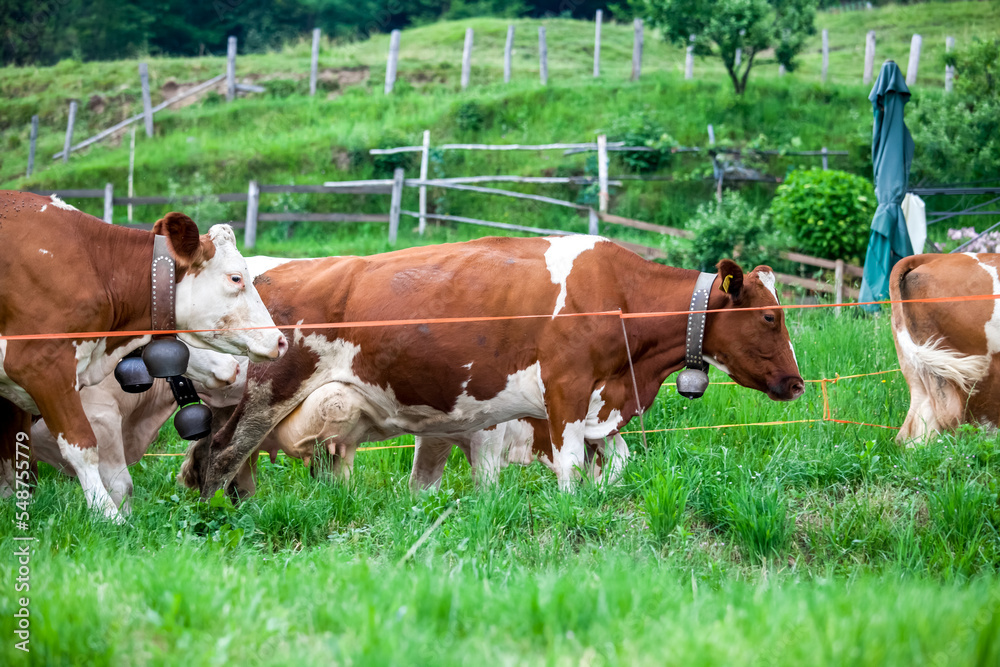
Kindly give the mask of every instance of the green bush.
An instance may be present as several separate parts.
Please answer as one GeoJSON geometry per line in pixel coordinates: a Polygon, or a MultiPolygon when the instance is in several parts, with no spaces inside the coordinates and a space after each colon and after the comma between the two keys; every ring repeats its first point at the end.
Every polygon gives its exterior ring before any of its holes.
{"type": "Polygon", "coordinates": [[[711,272],[720,259],[729,258],[736,260],[746,272],[758,265],[772,263],[777,257],[777,249],[785,246],[769,228],[767,215],[755,208],[737,192],[725,192],[721,203],[711,202],[699,206],[695,215],[687,224],[687,229],[694,234],[690,259],[693,268],[711,272]]]}
{"type": "Polygon", "coordinates": [[[778,189],[769,211],[777,227],[791,235],[797,248],[808,254],[829,259],[841,259],[855,263],[863,259],[868,242],[871,223],[877,204],[872,184],[864,178],[844,172],[833,170],[826,171],[814,169],[794,171],[778,189]]]}
{"type": "Polygon", "coordinates": [[[652,172],[667,166],[672,155],[669,149],[679,144],[669,134],[653,113],[648,110],[642,110],[637,112],[618,117],[612,123],[607,132],[609,142],[623,142],[628,146],[642,146],[655,149],[652,151],[639,151],[617,152],[613,154],[630,170],[637,173],[652,172]]]}

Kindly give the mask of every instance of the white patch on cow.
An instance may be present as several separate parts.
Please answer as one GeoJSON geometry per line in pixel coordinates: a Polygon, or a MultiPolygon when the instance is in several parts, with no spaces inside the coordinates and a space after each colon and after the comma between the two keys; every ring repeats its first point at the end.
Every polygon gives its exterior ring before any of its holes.
{"type": "Polygon", "coordinates": [[[47,255],[51,256],[53,254],[48,250],[43,248],[39,248],[39,253],[43,255],[47,255]]]}
{"type": "MultiPolygon", "coordinates": [[[[60,199],[56,194],[50,195],[51,204],[57,208],[70,211],[74,211],[79,210],[60,199]]],[[[42,207],[43,212],[47,206],[47,205],[42,207]]]]}
{"type": "Polygon", "coordinates": [[[621,420],[621,412],[617,409],[611,410],[607,419],[602,421],[599,414],[605,404],[602,394],[604,385],[592,392],[588,408],[584,437],[588,440],[600,440],[605,438],[619,427],[621,420]]]}
{"type": "Polygon", "coordinates": [[[4,369],[4,364],[7,346],[7,341],[0,339],[0,397],[5,398],[21,409],[33,414],[38,414],[38,408],[31,396],[21,387],[12,381],[6,373],[4,369]]]}
{"type": "Polygon", "coordinates": [[[798,368],[797,357],[794,348],[793,344],[789,341],[790,350],[791,350],[796,367],[797,370],[798,368]]]}
{"type": "Polygon", "coordinates": [[[245,258],[251,281],[255,279],[260,275],[289,262],[298,261],[298,258],[287,258],[264,256],[252,256],[245,258]]]}
{"type": "Polygon", "coordinates": [[[79,342],[73,342],[77,364],[75,390],[79,391],[82,387],[96,385],[111,373],[119,361],[132,351],[146,344],[151,340],[151,336],[147,335],[133,340],[109,353],[106,352],[107,338],[90,339],[79,342]]]}
{"type": "Polygon", "coordinates": [[[217,390],[238,380],[242,356],[238,358],[228,354],[194,348],[189,348],[190,354],[188,367],[184,375],[208,390],[217,390]]]}
{"type": "Polygon", "coordinates": [[[553,318],[564,308],[567,295],[567,281],[575,259],[582,253],[593,248],[597,242],[604,240],[602,237],[583,235],[560,237],[547,237],[550,246],[544,255],[552,283],[560,287],[553,314],[553,318]]]}
{"type": "Polygon", "coordinates": [[[391,386],[384,387],[365,383],[353,371],[353,361],[361,351],[359,346],[342,339],[329,340],[320,334],[302,335],[301,330],[295,329],[295,344],[303,344],[317,355],[319,360],[316,370],[289,404],[297,405],[322,384],[334,382],[351,386],[364,404],[361,408],[363,412],[374,415],[382,439],[403,433],[443,437],[467,433],[522,416],[544,418],[546,414],[542,389],[541,368],[537,362],[508,376],[506,385],[495,397],[479,400],[462,391],[450,412],[443,412],[425,405],[404,405],[398,401],[391,386]]]}
{"type": "Polygon", "coordinates": [[[965,252],[961,254],[963,254],[973,259],[978,261],[978,253],[969,252],[965,252]]]}
{"type": "MultiPolygon", "coordinates": [[[[985,325],[985,332],[988,348],[988,354],[992,355],[1000,352],[1000,300],[994,300],[993,312],[990,318],[985,325]]],[[[996,295],[1000,294],[1000,278],[996,267],[982,262],[978,262],[979,266],[990,276],[992,283],[993,294],[996,295]]]]}
{"type": "Polygon", "coordinates": [[[703,354],[704,360],[721,371],[727,375],[732,376],[727,366],[721,363],[713,357],[711,355],[703,354]]]}
{"type": "Polygon", "coordinates": [[[473,366],[473,362],[469,362],[469,363],[462,366],[464,368],[468,370],[471,370],[473,366]]]}
{"type": "Polygon", "coordinates": [[[63,434],[59,433],[56,439],[62,456],[76,472],[89,506],[93,510],[99,512],[106,518],[118,523],[122,523],[123,519],[110,495],[107,491],[101,479],[99,465],[99,457],[97,447],[81,448],[75,444],[68,443],[63,434]]]}
{"type": "MultiPolygon", "coordinates": [[[[522,465],[529,465],[534,459],[533,451],[534,439],[534,428],[530,423],[524,420],[514,420],[497,425],[496,430],[503,429],[503,439],[507,462],[522,465]]],[[[538,457],[547,459],[548,457],[538,457]]]]}
{"type": "Polygon", "coordinates": [[[775,303],[780,305],[775,287],[776,283],[775,275],[771,272],[767,271],[762,271],[757,274],[760,281],[764,286],[772,295],[775,299],[775,303]]]}
{"type": "Polygon", "coordinates": [[[573,491],[575,487],[574,483],[579,477],[585,463],[585,442],[586,418],[577,421],[566,423],[563,432],[563,442],[561,448],[553,448],[553,459],[552,466],[557,477],[559,489],[564,492],[573,491]]]}
{"type": "Polygon", "coordinates": [[[936,376],[954,385],[962,392],[970,392],[976,383],[983,379],[989,370],[990,355],[964,355],[953,350],[945,349],[940,339],[928,341],[917,345],[905,327],[901,327],[896,333],[899,351],[916,371],[925,376],[936,376]]]}

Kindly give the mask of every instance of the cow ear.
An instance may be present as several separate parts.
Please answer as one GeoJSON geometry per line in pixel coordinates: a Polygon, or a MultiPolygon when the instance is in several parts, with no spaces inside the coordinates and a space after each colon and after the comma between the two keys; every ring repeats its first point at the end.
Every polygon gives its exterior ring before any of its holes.
{"type": "Polygon", "coordinates": [[[739,265],[734,261],[727,259],[723,259],[717,265],[720,281],[720,289],[731,296],[733,303],[738,302],[742,294],[744,274],[739,265]]]}
{"type": "Polygon", "coordinates": [[[198,254],[201,247],[201,238],[196,224],[187,216],[178,212],[170,212],[163,218],[157,221],[153,228],[154,234],[166,236],[172,253],[178,264],[182,266],[189,266],[195,263],[198,254]]]}

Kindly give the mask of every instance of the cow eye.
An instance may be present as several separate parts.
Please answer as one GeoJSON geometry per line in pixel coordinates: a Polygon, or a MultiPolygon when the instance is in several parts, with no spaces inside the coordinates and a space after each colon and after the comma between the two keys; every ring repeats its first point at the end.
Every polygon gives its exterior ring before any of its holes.
{"type": "Polygon", "coordinates": [[[233,274],[229,277],[233,283],[238,285],[242,283],[242,276],[238,274],[233,274]]]}
{"type": "Polygon", "coordinates": [[[775,318],[773,314],[765,314],[764,317],[765,321],[769,323],[773,323],[775,320],[775,318]]]}

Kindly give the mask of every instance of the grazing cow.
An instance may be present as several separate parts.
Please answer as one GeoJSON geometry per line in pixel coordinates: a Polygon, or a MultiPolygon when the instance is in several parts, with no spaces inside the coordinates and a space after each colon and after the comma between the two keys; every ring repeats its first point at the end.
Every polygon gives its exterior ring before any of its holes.
{"type": "Polygon", "coordinates": [[[81,404],[79,388],[99,383],[125,355],[150,341],[150,335],[25,339],[17,336],[54,333],[141,332],[153,329],[151,271],[156,233],[163,236],[174,261],[175,319],[178,329],[212,330],[178,336],[189,345],[235,354],[248,354],[255,362],[278,358],[288,346],[248,279],[245,261],[237,250],[233,232],[227,225],[218,225],[202,236],[188,216],[172,212],[156,223],[153,233],[108,225],[65,204],[58,198],[15,192],[0,192],[0,396],[21,410],[42,416],[55,436],[63,458],[76,472],[90,507],[117,521],[122,519],[101,478],[95,436],[81,404]]]}
{"type": "MultiPolygon", "coordinates": [[[[80,389],[80,399],[96,437],[101,478],[111,482],[105,485],[113,501],[125,515],[131,511],[129,503],[133,487],[128,467],[141,459],[178,406],[167,380],[156,378],[149,390],[142,393],[125,393],[113,376],[109,376],[96,385],[80,389]]],[[[242,391],[246,370],[246,359],[241,363],[237,357],[191,347],[187,376],[193,381],[197,393],[212,407],[235,405],[242,391]]],[[[37,420],[31,429],[32,455],[38,460],[49,464],[66,474],[76,477],[76,472],[62,455],[58,442],[43,420],[37,420]]]]}
{"type": "MultiPolygon", "coordinates": [[[[953,428],[964,422],[980,422],[997,426],[1000,421],[1000,300],[979,300],[902,303],[892,303],[892,329],[900,366],[910,388],[910,408],[896,440],[902,444],[953,428]]],[[[906,257],[895,265],[890,277],[890,295],[892,301],[984,295],[1000,295],[1000,255],[965,253],[940,255],[929,254],[906,257]]]]}
{"type": "MultiPolygon", "coordinates": [[[[597,443],[613,480],[629,455],[618,428],[652,403],[665,377],[685,365],[686,318],[677,315],[621,319],[619,313],[687,312],[699,273],[652,263],[607,240],[589,235],[554,238],[490,238],[464,243],[414,248],[374,256],[292,261],[273,268],[254,282],[277,323],[296,328],[288,353],[275,364],[249,366],[247,387],[232,417],[208,445],[190,448],[183,479],[200,487],[204,499],[227,486],[267,434],[321,386],[334,385],[328,420],[337,427],[328,447],[347,460],[360,442],[382,440],[404,433],[446,440],[520,417],[548,418],[553,460],[561,488],[569,489],[586,459],[587,442],[597,443]],[[317,329],[297,325],[342,322],[360,325],[317,329]],[[471,318],[467,321],[404,323],[411,319],[471,318]]],[[[796,399],[804,389],[775,293],[773,272],[762,266],[745,276],[733,261],[723,260],[710,291],[703,355],[742,385],[765,392],[774,400],[796,399]]]]}

